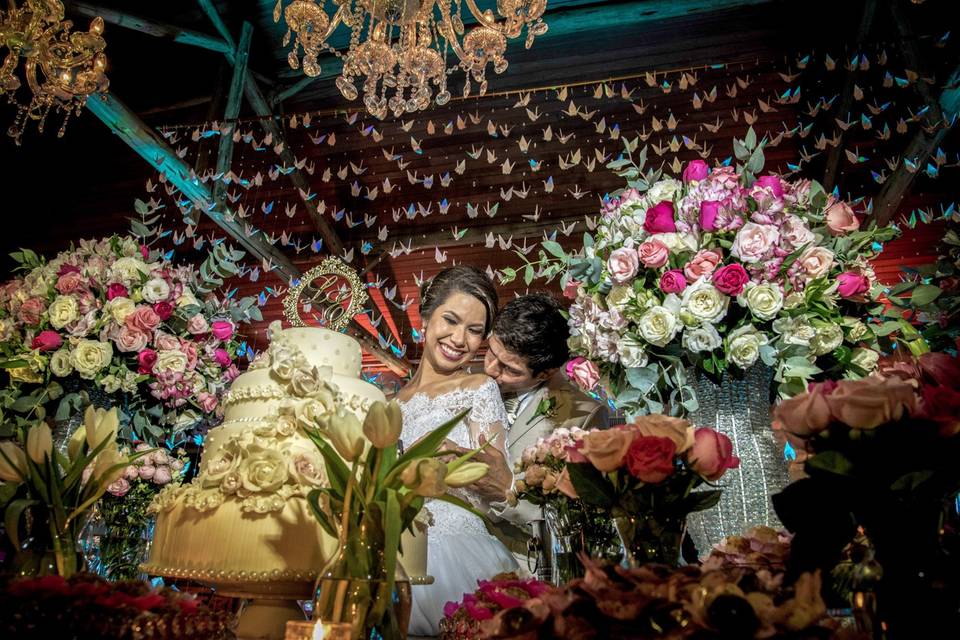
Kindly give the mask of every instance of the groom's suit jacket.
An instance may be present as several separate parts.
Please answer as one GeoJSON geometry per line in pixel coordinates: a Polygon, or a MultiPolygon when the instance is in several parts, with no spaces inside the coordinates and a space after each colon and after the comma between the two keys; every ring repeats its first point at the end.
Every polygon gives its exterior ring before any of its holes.
{"type": "MultiPolygon", "coordinates": [[[[606,428],[608,416],[607,408],[601,403],[591,398],[569,382],[560,371],[532,394],[507,431],[508,461],[511,466],[518,462],[524,449],[535,444],[538,439],[550,434],[555,428],[606,428]],[[538,408],[547,397],[555,401],[549,415],[538,414],[538,408]]],[[[504,502],[491,505],[492,526],[495,534],[516,553],[525,552],[526,541],[530,534],[529,523],[543,519],[541,507],[522,501],[515,506],[510,506],[504,502]]]]}

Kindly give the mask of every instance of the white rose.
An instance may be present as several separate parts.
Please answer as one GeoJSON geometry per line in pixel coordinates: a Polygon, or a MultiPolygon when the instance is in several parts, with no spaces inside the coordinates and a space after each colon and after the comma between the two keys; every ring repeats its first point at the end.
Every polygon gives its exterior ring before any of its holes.
{"type": "Polygon", "coordinates": [[[783,307],[784,297],[779,287],[771,283],[755,284],[749,283],[746,289],[738,298],[738,303],[742,306],[746,306],[755,317],[764,320],[771,320],[778,314],[783,307]]]}
{"type": "Polygon", "coordinates": [[[671,254],[683,252],[696,252],[698,247],[696,238],[691,233],[675,232],[667,232],[650,235],[649,240],[657,240],[666,245],[671,254]]]}
{"type": "Polygon", "coordinates": [[[15,325],[11,320],[0,318],[0,342],[5,342],[12,336],[15,325]]]}
{"type": "Polygon", "coordinates": [[[178,297],[176,303],[178,308],[182,308],[188,306],[199,306],[200,304],[196,297],[194,295],[189,289],[185,289],[183,293],[178,297]]]}
{"type": "Polygon", "coordinates": [[[152,304],[166,300],[170,294],[170,288],[168,283],[163,278],[153,278],[146,282],[142,290],[143,299],[147,302],[152,304]]]}
{"type": "Polygon", "coordinates": [[[727,357],[729,361],[741,368],[745,369],[751,366],[758,360],[760,353],[760,347],[766,344],[768,340],[765,335],[761,333],[752,325],[748,324],[735,330],[729,334],[728,339],[727,357]]]}
{"type": "Polygon", "coordinates": [[[85,339],[78,341],[71,355],[71,364],[78,374],[85,379],[93,379],[97,373],[106,367],[112,359],[113,351],[111,344],[107,342],[85,339]]]}
{"type": "Polygon", "coordinates": [[[136,305],[130,298],[119,296],[105,303],[105,311],[110,314],[117,324],[123,324],[127,316],[131,315],[136,309],[136,305]]]}
{"type": "Polygon", "coordinates": [[[181,350],[160,350],[157,354],[157,359],[153,370],[158,373],[183,373],[186,369],[188,358],[181,350]]]}
{"type": "Polygon", "coordinates": [[[813,233],[802,219],[794,215],[787,215],[780,229],[781,238],[793,251],[812,242],[815,238],[813,233]]]}
{"type": "Polygon", "coordinates": [[[54,275],[46,273],[43,268],[38,268],[33,271],[24,278],[24,285],[32,296],[39,297],[46,297],[49,291],[50,287],[56,279],[54,275]]]}
{"type": "Polygon", "coordinates": [[[645,312],[639,321],[638,327],[643,338],[652,344],[662,347],[669,343],[675,336],[679,328],[679,323],[676,315],[664,307],[660,306],[654,306],[645,312]]]}
{"type": "Polygon", "coordinates": [[[645,198],[651,207],[664,200],[673,201],[677,193],[682,191],[683,186],[681,182],[671,178],[667,178],[656,183],[646,192],[645,198]]]}
{"type": "Polygon", "coordinates": [[[77,319],[79,314],[79,309],[76,299],[70,296],[61,296],[57,297],[48,309],[48,313],[51,326],[56,329],[60,329],[77,319]]]}
{"type": "Polygon", "coordinates": [[[65,377],[70,375],[73,371],[73,366],[71,360],[70,350],[66,348],[62,348],[51,355],[49,366],[53,374],[59,377],[65,377]]]}
{"type": "Polygon", "coordinates": [[[851,363],[863,369],[868,373],[872,372],[877,366],[880,355],[877,351],[867,348],[857,348],[853,350],[851,358],[851,363]]]}
{"type": "Polygon", "coordinates": [[[636,297],[631,286],[622,286],[618,285],[612,287],[606,298],[607,305],[612,309],[624,310],[636,297]]]}
{"type": "Polygon", "coordinates": [[[236,471],[240,463],[240,453],[237,447],[231,443],[229,443],[210,457],[205,456],[201,466],[199,479],[204,487],[208,488],[217,486],[229,473],[236,471]]]}
{"type": "Polygon", "coordinates": [[[117,392],[121,386],[121,380],[113,375],[106,375],[100,382],[101,386],[103,387],[104,391],[110,394],[117,392]]]}
{"type": "Polygon", "coordinates": [[[779,232],[776,226],[747,222],[737,233],[731,248],[731,254],[746,263],[756,263],[768,258],[779,239],[779,232]]]}
{"type": "Polygon", "coordinates": [[[703,277],[683,291],[681,298],[681,311],[689,314],[698,321],[702,323],[716,323],[723,319],[727,312],[730,298],[718,290],[703,277]]]}
{"type": "Polygon", "coordinates": [[[121,283],[128,286],[140,282],[142,276],[149,273],[149,269],[145,263],[138,258],[132,257],[122,257],[115,261],[111,266],[109,272],[109,278],[113,281],[121,283]]]}
{"type": "Polygon", "coordinates": [[[838,325],[829,325],[815,329],[816,333],[810,341],[810,348],[817,356],[826,354],[834,350],[842,344],[843,338],[843,333],[842,328],[838,325]]]}
{"type": "Polygon", "coordinates": [[[843,320],[843,324],[845,328],[848,340],[852,342],[857,342],[863,339],[868,335],[869,329],[863,322],[856,318],[850,317],[845,317],[843,320]]]}
{"type": "Polygon", "coordinates": [[[629,368],[642,367],[646,366],[648,362],[648,357],[641,343],[636,339],[631,336],[625,336],[619,340],[616,346],[620,361],[622,365],[629,368]]]}
{"type": "Polygon", "coordinates": [[[682,345],[684,349],[693,352],[708,352],[720,347],[722,344],[722,340],[714,325],[706,323],[699,326],[685,329],[682,338],[682,345]]]}
{"type": "Polygon", "coordinates": [[[793,309],[799,306],[805,302],[804,294],[794,291],[788,294],[784,300],[784,309],[793,309]]]}
{"type": "Polygon", "coordinates": [[[284,484],[288,477],[288,471],[287,462],[279,451],[268,449],[252,444],[248,449],[247,456],[240,464],[238,471],[240,475],[243,489],[252,492],[274,492],[284,484]]]}

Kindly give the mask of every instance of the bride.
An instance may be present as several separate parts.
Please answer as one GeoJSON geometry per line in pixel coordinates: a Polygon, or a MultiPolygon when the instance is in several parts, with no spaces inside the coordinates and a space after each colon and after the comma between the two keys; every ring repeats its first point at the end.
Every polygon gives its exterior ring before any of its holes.
{"type": "MultiPolygon", "coordinates": [[[[466,367],[491,329],[498,302],[494,286],[482,271],[468,266],[457,266],[441,272],[421,290],[420,312],[423,319],[424,350],[419,366],[409,383],[396,396],[403,415],[402,440],[408,447],[464,410],[472,409],[466,418],[449,433],[449,449],[475,448],[487,440],[506,457],[505,428],[507,417],[497,384],[485,374],[468,374],[466,367]]],[[[482,520],[465,510],[441,501],[430,501],[428,507],[434,519],[428,537],[428,573],[436,579],[431,586],[413,586],[413,606],[409,631],[411,635],[435,636],[447,601],[460,601],[464,594],[476,591],[478,579],[488,579],[501,572],[516,571],[519,567],[509,550],[488,533],[482,520]]],[[[459,496],[483,511],[487,509],[476,492],[460,489],[459,496]]]]}

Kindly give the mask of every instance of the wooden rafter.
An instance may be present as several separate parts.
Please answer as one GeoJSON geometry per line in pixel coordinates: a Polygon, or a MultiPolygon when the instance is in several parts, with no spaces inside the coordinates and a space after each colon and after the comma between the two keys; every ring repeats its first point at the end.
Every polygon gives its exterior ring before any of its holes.
{"type": "MultiPolygon", "coordinates": [[[[229,171],[232,161],[235,123],[240,111],[243,89],[247,80],[247,66],[253,31],[253,26],[249,22],[244,21],[238,46],[235,50],[233,70],[224,116],[225,123],[221,128],[217,161],[217,174],[221,175],[229,171]]],[[[227,184],[222,180],[217,180],[214,189],[214,198],[218,204],[223,202],[227,184]]]]}

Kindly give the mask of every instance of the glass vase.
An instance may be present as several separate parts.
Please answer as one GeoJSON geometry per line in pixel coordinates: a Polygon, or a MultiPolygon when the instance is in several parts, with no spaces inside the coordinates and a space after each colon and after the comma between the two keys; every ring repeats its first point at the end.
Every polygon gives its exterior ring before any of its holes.
{"type": "Polygon", "coordinates": [[[758,362],[739,377],[727,372],[718,384],[700,371],[688,371],[696,390],[700,408],[686,417],[696,426],[712,428],[730,437],[734,453],[740,460],[739,468],[727,470],[718,484],[722,490],[720,502],[712,508],[690,514],[687,523],[689,533],[701,558],[709,553],[710,549],[728,536],[740,535],[755,525],[764,525],[777,529],[783,528],[775,513],[770,496],[780,492],[788,483],[788,465],[783,446],[777,439],[771,425],[771,399],[772,369],[758,362]]]}
{"type": "Polygon", "coordinates": [[[614,526],[620,538],[625,565],[632,569],[646,564],[653,563],[677,566],[680,559],[681,545],[685,529],[685,518],[680,516],[651,515],[653,516],[622,516],[614,517],[614,526]]]}
{"type": "Polygon", "coordinates": [[[81,536],[81,545],[87,564],[88,570],[110,580],[142,580],[147,576],[139,567],[147,560],[152,542],[155,523],[155,518],[144,513],[130,513],[129,508],[133,505],[124,505],[122,509],[108,503],[109,498],[105,497],[95,508],[81,536]]]}
{"type": "Polygon", "coordinates": [[[67,578],[85,569],[85,558],[81,552],[79,543],[80,533],[87,518],[84,514],[74,520],[62,531],[56,530],[51,524],[50,515],[46,507],[42,506],[28,508],[24,518],[25,524],[25,535],[21,538],[14,562],[15,571],[22,576],[35,576],[60,575],[67,578]]]}

